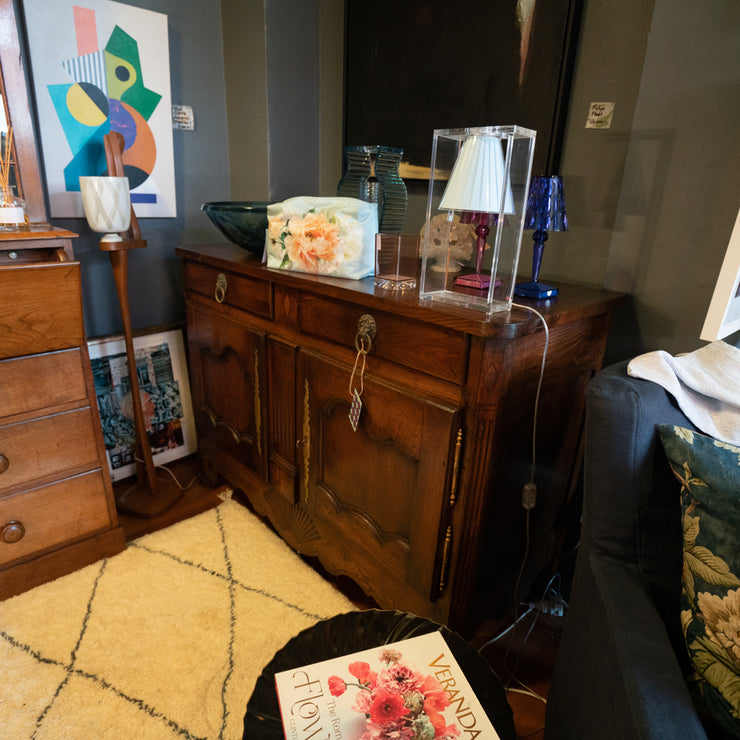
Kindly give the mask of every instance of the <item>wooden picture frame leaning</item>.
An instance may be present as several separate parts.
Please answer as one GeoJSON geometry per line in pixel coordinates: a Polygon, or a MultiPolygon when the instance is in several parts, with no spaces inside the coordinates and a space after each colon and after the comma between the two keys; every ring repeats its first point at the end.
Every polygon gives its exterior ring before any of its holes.
{"type": "Polygon", "coordinates": [[[740,210],[739,210],[719,274],[701,333],[699,338],[705,341],[713,341],[721,339],[735,332],[740,330],[740,210]]]}
{"type": "MultiPolygon", "coordinates": [[[[182,329],[138,334],[133,338],[140,392],[147,422],[147,433],[151,446],[154,464],[160,466],[194,453],[197,448],[197,442],[182,329]]],[[[88,344],[98,406],[111,476],[114,482],[134,475],[136,471],[134,455],[134,427],[124,340],[122,335],[92,339],[88,344]]]]}
{"type": "Polygon", "coordinates": [[[533,175],[558,174],[584,0],[544,0],[523,4],[513,0],[491,0],[486,3],[464,0],[453,5],[441,0],[409,0],[400,4],[394,0],[346,1],[344,145],[382,145],[404,148],[404,158],[398,171],[405,180],[428,180],[434,129],[516,124],[537,131],[533,175]]]}

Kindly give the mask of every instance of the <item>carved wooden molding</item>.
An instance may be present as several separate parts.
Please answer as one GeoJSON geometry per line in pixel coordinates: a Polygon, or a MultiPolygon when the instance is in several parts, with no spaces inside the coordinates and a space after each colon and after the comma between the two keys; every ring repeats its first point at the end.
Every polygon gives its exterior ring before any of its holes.
{"type": "Polygon", "coordinates": [[[261,404],[260,373],[259,350],[255,350],[254,355],[254,406],[255,430],[258,453],[262,456],[262,419],[261,404]]]}
{"type": "Polygon", "coordinates": [[[243,441],[249,441],[244,438],[236,427],[227,420],[219,418],[211,408],[206,404],[201,405],[201,410],[208,418],[211,424],[215,428],[221,425],[228,430],[235,442],[238,444],[243,441]]]}
{"type": "Polygon", "coordinates": [[[303,427],[302,449],[304,468],[304,504],[308,506],[310,489],[309,485],[310,473],[310,388],[308,379],[304,377],[304,404],[303,427]]]}
{"type": "Polygon", "coordinates": [[[299,504],[295,504],[292,509],[290,527],[299,547],[307,543],[320,539],[320,534],[315,523],[309,513],[299,504]]]}

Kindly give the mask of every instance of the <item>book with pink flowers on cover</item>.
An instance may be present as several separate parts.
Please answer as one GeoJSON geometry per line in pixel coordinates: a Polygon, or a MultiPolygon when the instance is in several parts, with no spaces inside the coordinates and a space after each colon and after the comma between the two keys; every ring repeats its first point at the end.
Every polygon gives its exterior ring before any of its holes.
{"type": "Polygon", "coordinates": [[[437,631],[374,648],[276,673],[275,680],[284,732],[286,740],[381,740],[393,738],[399,740],[499,740],[497,734],[443,636],[437,631]]]}

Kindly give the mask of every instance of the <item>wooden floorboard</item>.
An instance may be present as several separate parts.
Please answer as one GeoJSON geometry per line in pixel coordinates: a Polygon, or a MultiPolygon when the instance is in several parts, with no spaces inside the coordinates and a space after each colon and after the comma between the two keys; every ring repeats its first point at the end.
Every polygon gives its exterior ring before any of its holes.
{"type": "MultiPolygon", "coordinates": [[[[209,486],[201,476],[196,458],[188,457],[168,465],[168,469],[184,489],[182,496],[172,507],[157,517],[145,518],[135,516],[119,511],[119,520],[124,530],[127,542],[201,513],[217,506],[221,501],[218,495],[229,487],[224,484],[209,486]]],[[[114,494],[124,490],[132,484],[132,478],[114,483],[114,494]]],[[[158,469],[158,475],[167,476],[166,470],[158,469]]]]}
{"type": "Polygon", "coordinates": [[[534,610],[524,610],[497,622],[484,622],[479,628],[471,642],[487,660],[507,690],[507,697],[514,714],[514,722],[519,738],[543,740],[547,698],[564,618],[544,615],[534,610]],[[517,620],[515,626],[506,631],[517,620]]]}

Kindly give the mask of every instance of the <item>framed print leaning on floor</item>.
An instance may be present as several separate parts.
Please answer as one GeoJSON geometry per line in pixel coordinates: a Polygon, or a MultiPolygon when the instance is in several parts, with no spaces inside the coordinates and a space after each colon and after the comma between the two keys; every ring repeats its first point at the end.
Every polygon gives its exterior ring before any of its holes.
{"type": "Polygon", "coordinates": [[[710,304],[701,333],[700,339],[707,341],[713,341],[722,339],[735,332],[740,331],[740,211],[739,209],[724,258],[710,304]]]}
{"type": "MultiPolygon", "coordinates": [[[[160,466],[193,453],[198,449],[182,331],[178,329],[140,335],[133,338],[138,380],[147,432],[155,466],[160,466]]],[[[123,335],[90,340],[88,345],[98,406],[111,476],[114,482],[135,474],[135,427],[125,344],[123,335]]]]}

